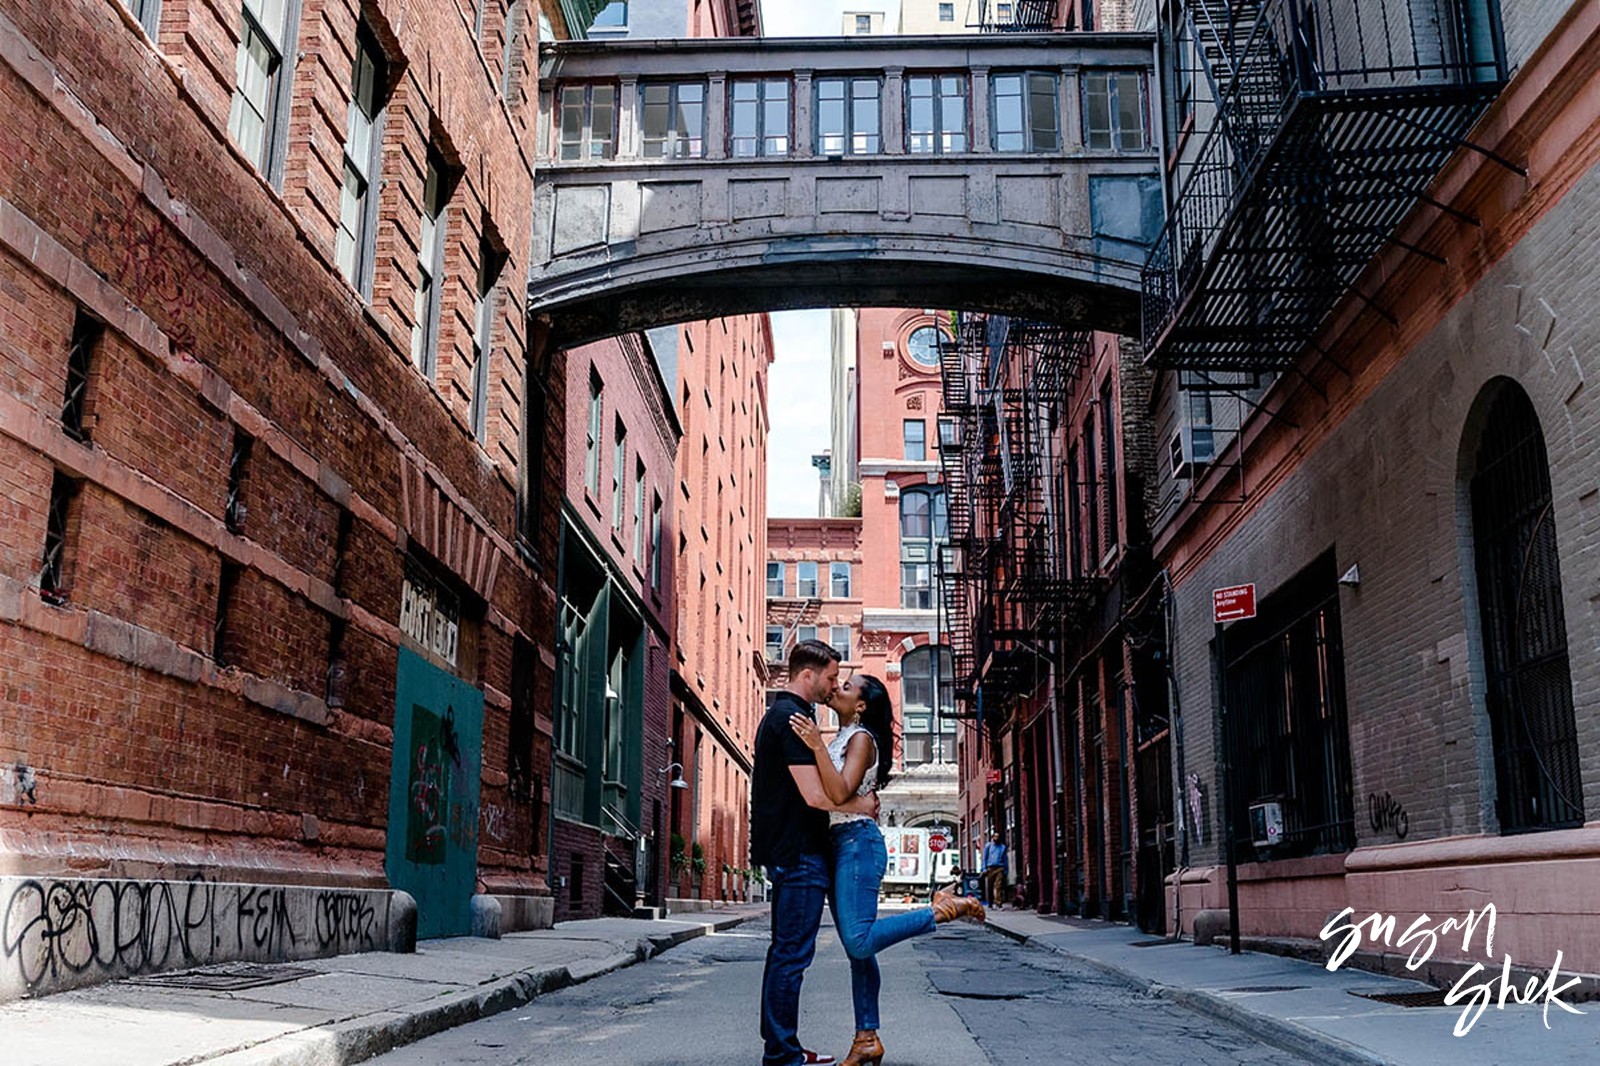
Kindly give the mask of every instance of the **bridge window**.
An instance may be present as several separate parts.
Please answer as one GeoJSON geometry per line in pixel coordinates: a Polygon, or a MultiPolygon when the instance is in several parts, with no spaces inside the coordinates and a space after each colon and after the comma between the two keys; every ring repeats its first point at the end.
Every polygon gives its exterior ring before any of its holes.
{"type": "Polygon", "coordinates": [[[907,147],[911,153],[957,153],[967,151],[967,89],[965,77],[960,75],[919,75],[907,79],[907,147]]]}
{"type": "Polygon", "coordinates": [[[1061,145],[1059,103],[1056,77],[1050,73],[1025,72],[998,75],[993,78],[994,94],[994,148],[998,151],[1033,152],[1058,151],[1061,145]]]}
{"type": "Polygon", "coordinates": [[[790,89],[786,79],[732,82],[730,137],[731,154],[737,158],[764,156],[786,156],[789,151],[790,123],[790,89]]]}
{"type": "Polygon", "coordinates": [[[880,82],[874,78],[826,78],[817,80],[817,124],[819,153],[826,155],[858,155],[878,153],[881,149],[880,82]]]}
{"type": "Polygon", "coordinates": [[[1084,77],[1085,131],[1086,146],[1091,149],[1131,151],[1143,150],[1146,146],[1146,128],[1142,76],[1138,71],[1086,71],[1084,77]]]}
{"type": "Polygon", "coordinates": [[[561,90],[560,156],[561,160],[613,159],[615,150],[617,90],[614,85],[592,84],[567,86],[561,90]]]}
{"type": "Polygon", "coordinates": [[[643,155],[647,158],[698,158],[702,156],[705,120],[705,86],[696,82],[641,85],[643,155]]]}

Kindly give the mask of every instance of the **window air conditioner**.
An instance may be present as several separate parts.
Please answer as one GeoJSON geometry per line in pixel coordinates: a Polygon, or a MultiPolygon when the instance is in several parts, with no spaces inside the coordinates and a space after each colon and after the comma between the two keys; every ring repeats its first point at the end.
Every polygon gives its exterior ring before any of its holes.
{"type": "Polygon", "coordinates": [[[1208,425],[1183,425],[1173,436],[1169,445],[1172,477],[1176,479],[1191,479],[1198,475],[1215,457],[1214,429],[1208,425]]]}

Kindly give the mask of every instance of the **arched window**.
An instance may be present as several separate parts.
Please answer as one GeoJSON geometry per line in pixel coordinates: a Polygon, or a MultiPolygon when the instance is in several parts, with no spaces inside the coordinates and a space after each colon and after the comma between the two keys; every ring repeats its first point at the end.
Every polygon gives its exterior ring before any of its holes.
{"type": "Polygon", "coordinates": [[[918,488],[902,490],[900,498],[900,520],[902,575],[902,608],[932,610],[935,606],[934,592],[936,552],[948,545],[948,517],[946,496],[941,488],[918,488]]]}
{"type": "Polygon", "coordinates": [[[1490,386],[1497,390],[1482,423],[1482,435],[1472,459],[1470,489],[1475,563],[1487,685],[1487,702],[1494,745],[1498,814],[1502,833],[1581,826],[1585,817],[1548,457],[1537,415],[1524,390],[1507,380],[1490,386]]]}
{"type": "Polygon", "coordinates": [[[951,653],[947,647],[918,647],[901,659],[901,708],[904,764],[907,768],[930,762],[948,762],[954,757],[955,720],[949,716],[955,709],[951,653]]]}

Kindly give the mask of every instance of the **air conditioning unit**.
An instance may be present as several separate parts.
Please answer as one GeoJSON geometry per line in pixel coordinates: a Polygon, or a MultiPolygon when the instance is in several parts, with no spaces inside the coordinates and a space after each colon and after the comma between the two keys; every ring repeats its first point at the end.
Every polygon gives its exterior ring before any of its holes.
{"type": "Polygon", "coordinates": [[[1276,847],[1283,842],[1285,829],[1282,805],[1277,802],[1265,802],[1251,805],[1249,811],[1252,841],[1256,848],[1276,847]]]}
{"type": "Polygon", "coordinates": [[[1215,440],[1213,427],[1207,425],[1183,425],[1173,434],[1169,446],[1171,472],[1173,479],[1193,479],[1215,458],[1215,440]]]}

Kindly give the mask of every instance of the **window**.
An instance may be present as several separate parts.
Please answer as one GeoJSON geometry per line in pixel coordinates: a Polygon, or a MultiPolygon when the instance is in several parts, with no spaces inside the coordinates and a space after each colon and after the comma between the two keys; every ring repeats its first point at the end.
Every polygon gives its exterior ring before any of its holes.
{"type": "Polygon", "coordinates": [[[803,625],[797,627],[797,642],[814,641],[818,639],[818,627],[815,625],[803,625]]]}
{"type": "Polygon", "coordinates": [[[1060,150],[1060,126],[1056,76],[1047,73],[1027,72],[998,75],[993,78],[993,101],[994,147],[996,151],[1025,152],[1046,152],[1060,150]]]}
{"type": "Polygon", "coordinates": [[[940,3],[938,6],[938,20],[941,22],[954,22],[954,3],[940,3]]]}
{"type": "Polygon", "coordinates": [[[786,156],[789,151],[790,121],[790,86],[787,80],[762,80],[758,81],[735,81],[730,84],[731,99],[730,150],[733,157],[786,156]]]}
{"type": "Polygon", "coordinates": [[[903,436],[904,458],[909,461],[926,461],[926,421],[919,419],[906,419],[903,424],[903,436]]]}
{"type": "Polygon", "coordinates": [[[782,660],[784,651],[783,642],[784,631],[782,627],[768,626],[765,630],[765,654],[768,662],[777,662],[782,660]]]}
{"type": "Polygon", "coordinates": [[[635,561],[642,564],[643,560],[644,540],[645,483],[646,470],[643,462],[636,462],[633,490],[632,539],[632,556],[635,561]]]}
{"type": "Polygon", "coordinates": [[[1012,23],[1013,19],[1013,4],[1009,2],[999,2],[996,6],[996,13],[998,25],[1008,25],[1012,23]]]}
{"type": "Polygon", "coordinates": [[[560,629],[557,644],[557,672],[558,680],[553,739],[558,755],[554,762],[552,777],[553,804],[557,812],[576,818],[583,817],[585,806],[585,750],[582,707],[583,680],[580,676],[580,668],[587,658],[586,619],[569,600],[563,599],[560,612],[560,629]]]}
{"type": "Polygon", "coordinates": [[[1066,466],[1062,476],[1066,479],[1067,503],[1069,529],[1068,542],[1070,575],[1076,578],[1085,576],[1082,533],[1083,522],[1082,501],[1082,487],[1079,472],[1079,447],[1077,443],[1069,445],[1066,466]]]}
{"type": "Polygon", "coordinates": [[[46,533],[39,577],[40,596],[44,602],[60,606],[68,600],[66,557],[70,523],[79,488],[79,484],[57,470],[53,478],[46,527],[46,533]]]}
{"type": "Polygon", "coordinates": [[[779,561],[768,561],[767,566],[767,597],[772,598],[781,598],[786,595],[785,564],[779,561]]]}
{"type": "Polygon", "coordinates": [[[816,111],[818,150],[822,155],[850,155],[873,154],[881,150],[880,123],[880,84],[876,78],[826,78],[817,80],[817,106],[816,111]]]}
{"type": "Polygon", "coordinates": [[[228,125],[230,137],[263,175],[275,186],[281,182],[283,150],[288,121],[287,86],[291,73],[285,69],[284,57],[292,55],[296,0],[243,0],[241,38],[236,57],[236,78],[228,125]]]}
{"type": "Polygon", "coordinates": [[[847,661],[851,660],[851,630],[849,626],[834,625],[830,627],[830,633],[829,644],[838,652],[843,660],[847,661]]]}
{"type": "Polygon", "coordinates": [[[1109,548],[1120,542],[1119,531],[1120,516],[1119,512],[1115,422],[1112,380],[1108,377],[1101,387],[1099,409],[1102,424],[1101,483],[1103,487],[1105,518],[1105,543],[1109,548]]]}
{"type": "Polygon", "coordinates": [[[652,589],[659,590],[661,586],[662,572],[663,503],[659,493],[652,493],[650,544],[650,581],[652,589]]]}
{"type": "Polygon", "coordinates": [[[80,442],[88,443],[91,438],[87,418],[88,396],[92,359],[103,333],[103,325],[80,308],[76,313],[70,344],[61,420],[64,432],[80,442]]]}
{"type": "Polygon", "coordinates": [[[249,512],[243,496],[243,490],[254,441],[251,436],[236,428],[231,451],[224,514],[226,528],[237,535],[244,527],[249,512]]]}
{"type": "Polygon", "coordinates": [[[228,639],[230,618],[233,609],[235,596],[243,568],[236,562],[224,560],[220,568],[217,604],[214,620],[212,658],[220,666],[229,665],[232,661],[230,643],[228,639]]]}
{"type": "Polygon", "coordinates": [[[908,653],[901,659],[901,690],[904,760],[907,768],[931,761],[945,761],[951,753],[939,736],[941,719],[955,709],[952,656],[946,647],[923,646],[908,653]]]}
{"type": "Polygon", "coordinates": [[[855,16],[855,33],[859,35],[864,34],[870,34],[872,30],[872,20],[870,15],[860,14],[855,16]]]}
{"type": "Polygon", "coordinates": [[[644,84],[640,87],[643,154],[645,158],[699,158],[704,154],[705,86],[697,83],[644,84]]]}
{"type": "Polygon", "coordinates": [[[935,579],[936,553],[943,554],[948,544],[947,502],[943,491],[938,489],[914,488],[901,491],[900,503],[901,567],[902,608],[926,610],[935,608],[935,579]]]}
{"type": "Polygon", "coordinates": [[[802,561],[796,564],[797,580],[797,586],[796,595],[801,598],[814,598],[818,596],[818,563],[802,561]]]}
{"type": "Polygon", "coordinates": [[[849,562],[834,561],[830,565],[830,594],[833,599],[849,599],[852,595],[853,564],[849,562]]]}
{"type": "Polygon", "coordinates": [[[968,150],[966,126],[967,82],[962,75],[919,75],[907,78],[907,150],[912,153],[960,153],[968,150]]]}
{"type": "Polygon", "coordinates": [[[613,0],[595,16],[590,28],[624,28],[628,26],[628,5],[627,0],[613,0]]]}
{"type": "Polygon", "coordinates": [[[1487,410],[1482,437],[1475,449],[1470,487],[1473,543],[1486,680],[1486,700],[1493,737],[1498,818],[1502,833],[1582,826],[1585,818],[1580,755],[1548,454],[1536,411],[1521,387],[1504,380],[1488,386],[1499,391],[1487,410]]]}
{"type": "Polygon", "coordinates": [[[615,146],[617,89],[612,85],[568,85],[561,90],[559,158],[565,161],[577,161],[613,158],[615,146]]]}
{"type": "Polygon", "coordinates": [[[1100,568],[1101,552],[1100,496],[1095,470],[1098,453],[1096,441],[1096,429],[1092,413],[1086,415],[1082,425],[1083,455],[1083,478],[1086,513],[1084,524],[1086,536],[1086,562],[1091,571],[1098,572],[1100,568]]]}
{"type": "Polygon", "coordinates": [[[344,151],[344,171],[335,258],[342,275],[364,296],[370,298],[376,227],[376,181],[381,153],[381,98],[385,90],[386,62],[370,30],[364,21],[358,28],[344,151]]]}
{"type": "Polygon", "coordinates": [[[471,411],[471,424],[474,437],[480,444],[486,442],[488,417],[490,372],[492,367],[494,322],[497,311],[497,284],[507,258],[506,254],[494,244],[492,228],[485,217],[479,243],[479,263],[474,312],[473,357],[473,389],[471,411]]]}
{"type": "Polygon", "coordinates": [[[429,147],[418,247],[419,280],[414,303],[414,321],[411,352],[414,366],[431,381],[436,368],[441,312],[443,254],[450,175],[436,149],[429,147]]]}
{"type": "Polygon", "coordinates": [[[159,18],[160,0],[122,0],[123,6],[130,11],[153,40],[157,33],[159,25],[159,18]]]}
{"type": "Polygon", "coordinates": [[[611,525],[614,532],[620,532],[623,526],[626,505],[625,488],[626,448],[627,430],[619,418],[615,426],[612,480],[612,508],[611,525]]]}
{"type": "Polygon", "coordinates": [[[1084,78],[1085,142],[1089,149],[1135,151],[1146,148],[1145,114],[1141,73],[1134,71],[1085,71],[1084,78]]]}
{"type": "Polygon", "coordinates": [[[585,475],[585,486],[591,496],[598,496],[600,480],[600,457],[598,451],[598,442],[602,424],[603,398],[603,385],[597,374],[591,369],[589,415],[586,430],[585,475]]]}

